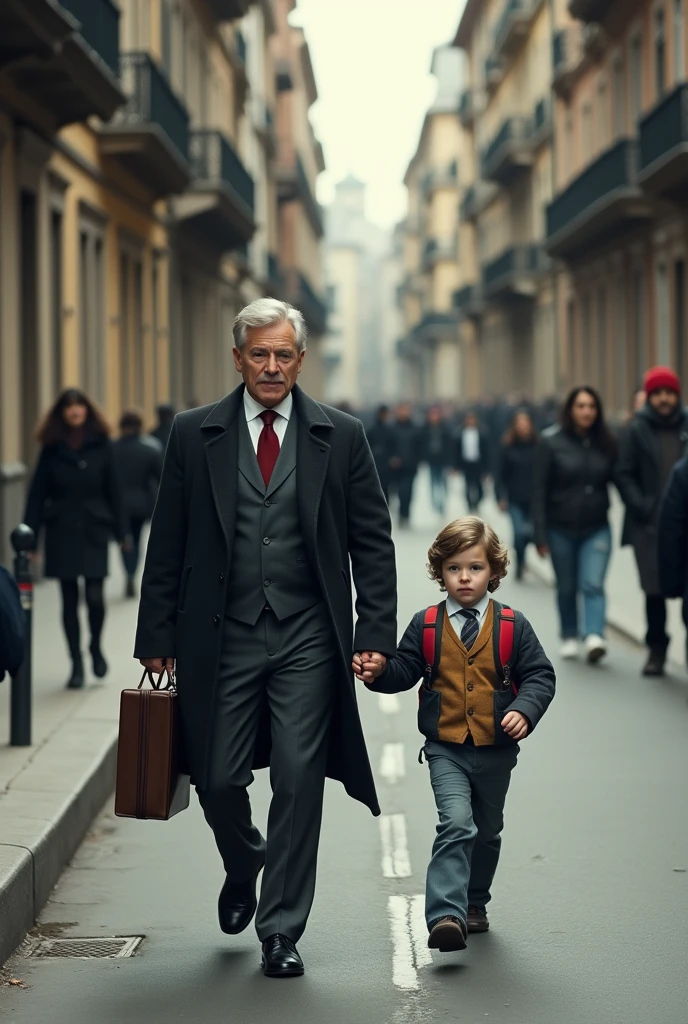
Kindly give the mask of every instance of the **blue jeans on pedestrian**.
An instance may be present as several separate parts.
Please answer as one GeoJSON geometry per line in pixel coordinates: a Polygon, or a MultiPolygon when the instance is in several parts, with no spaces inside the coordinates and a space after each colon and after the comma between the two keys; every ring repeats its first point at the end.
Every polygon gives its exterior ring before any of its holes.
{"type": "Polygon", "coordinates": [[[503,811],[512,771],[516,764],[519,750],[516,743],[500,746],[480,746],[428,741],[424,748],[439,817],[426,883],[426,920],[429,929],[440,918],[452,916],[466,923],[468,905],[485,908],[491,898],[491,888],[499,858],[503,825],[503,811]]]}
{"type": "Polygon", "coordinates": [[[447,491],[447,480],[445,466],[430,464],[429,468],[430,472],[431,496],[431,500],[434,510],[441,515],[445,514],[447,491]]]}
{"type": "Polygon", "coordinates": [[[552,527],[548,532],[549,547],[556,579],[558,604],[562,639],[577,639],[581,634],[579,626],[579,600],[582,596],[583,618],[583,639],[590,635],[604,636],[606,620],[606,601],[604,582],[611,554],[611,532],[608,524],[586,536],[576,536],[552,527]]]}
{"type": "Polygon", "coordinates": [[[527,546],[533,539],[533,527],[529,511],[510,501],[508,510],[511,518],[513,530],[513,540],[516,557],[517,566],[523,565],[527,546]]]}

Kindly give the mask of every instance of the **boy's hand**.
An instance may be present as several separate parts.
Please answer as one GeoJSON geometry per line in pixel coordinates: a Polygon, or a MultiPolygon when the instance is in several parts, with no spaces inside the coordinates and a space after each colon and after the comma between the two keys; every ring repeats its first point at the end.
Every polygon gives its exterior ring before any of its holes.
{"type": "Polygon", "coordinates": [[[380,676],[384,671],[387,664],[387,660],[383,655],[376,652],[364,651],[366,652],[357,652],[353,655],[352,666],[354,673],[359,680],[368,683],[372,682],[380,676]]]}
{"type": "Polygon", "coordinates": [[[529,724],[528,720],[524,715],[517,711],[511,711],[506,714],[502,721],[502,727],[507,734],[515,740],[519,741],[525,738],[529,731],[529,724]]]}

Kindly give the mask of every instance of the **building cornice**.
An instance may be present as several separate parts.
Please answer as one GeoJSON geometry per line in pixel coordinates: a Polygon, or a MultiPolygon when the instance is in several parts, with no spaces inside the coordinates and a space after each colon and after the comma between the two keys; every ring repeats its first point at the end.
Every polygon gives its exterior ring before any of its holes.
{"type": "Polygon", "coordinates": [[[461,49],[467,50],[471,47],[472,36],[478,16],[483,5],[484,0],[467,0],[463,13],[461,17],[453,45],[461,49]]]}

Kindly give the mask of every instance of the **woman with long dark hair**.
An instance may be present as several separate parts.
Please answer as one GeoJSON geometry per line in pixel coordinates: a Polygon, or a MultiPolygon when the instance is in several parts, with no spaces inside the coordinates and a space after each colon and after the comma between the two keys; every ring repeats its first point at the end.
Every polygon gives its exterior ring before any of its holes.
{"type": "Polygon", "coordinates": [[[532,495],[537,447],[539,438],[528,410],[519,410],[515,414],[510,427],[502,439],[495,483],[496,496],[503,511],[508,511],[512,521],[516,567],[516,578],[520,580],[523,576],[526,547],[533,538],[532,513],[532,495]]]}
{"type": "Polygon", "coordinates": [[[536,462],[533,496],[533,515],[536,546],[541,557],[551,554],[556,579],[562,643],[562,658],[575,658],[578,653],[579,638],[583,638],[588,662],[596,662],[606,654],[605,639],[606,602],[604,583],[611,552],[611,534],[608,517],[609,501],[608,487],[613,478],[617,452],[616,442],[605,422],[601,398],[593,388],[584,386],[572,389],[563,407],[560,429],[542,437],[536,462]],[[582,630],[580,624],[578,604],[582,604],[582,630]]]}
{"type": "Polygon", "coordinates": [[[42,448],[28,497],[25,520],[38,537],[41,528],[45,528],[45,576],[60,580],[63,606],[63,623],[72,664],[68,688],[79,688],[85,685],[78,613],[80,577],[84,579],[90,629],[90,650],[95,677],[103,678],[109,670],[100,646],[105,613],[103,587],[108,571],[108,543],[113,534],[122,546],[125,542],[126,524],[114,464],[109,427],[103,415],[83,392],[77,389],[69,389],[62,393],[39,426],[37,436],[42,448]]]}

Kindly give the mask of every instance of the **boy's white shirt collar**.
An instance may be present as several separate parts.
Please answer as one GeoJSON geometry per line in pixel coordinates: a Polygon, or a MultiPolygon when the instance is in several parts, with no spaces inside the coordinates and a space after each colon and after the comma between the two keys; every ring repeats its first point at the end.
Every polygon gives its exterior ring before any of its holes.
{"type": "MultiPolygon", "coordinates": [[[[478,623],[482,624],[491,599],[489,591],[474,605],[470,609],[477,612],[478,623]]],[[[463,608],[461,604],[450,596],[447,596],[446,603],[447,613],[450,619],[459,615],[463,608]]],[[[465,621],[465,617],[460,617],[459,621],[462,625],[465,621]]]]}

